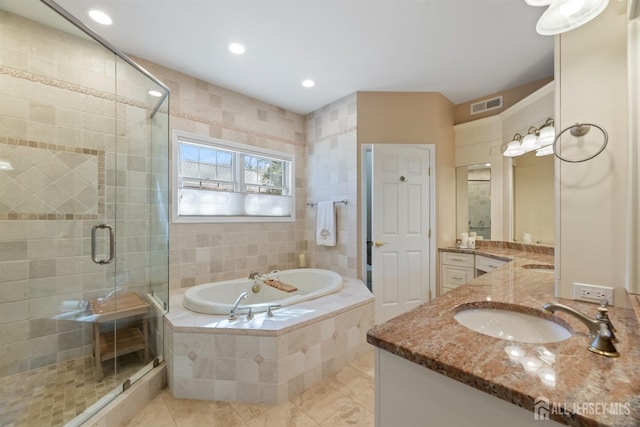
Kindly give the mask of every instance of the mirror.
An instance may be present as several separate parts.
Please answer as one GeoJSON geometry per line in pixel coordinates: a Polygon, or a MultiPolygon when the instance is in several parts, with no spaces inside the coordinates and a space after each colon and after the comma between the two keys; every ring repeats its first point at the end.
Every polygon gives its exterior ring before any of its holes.
{"type": "MultiPolygon", "coordinates": [[[[535,151],[512,159],[512,190],[511,201],[512,241],[553,246],[555,237],[554,228],[554,155],[536,156],[535,151]]],[[[474,232],[483,239],[491,239],[492,212],[491,187],[491,163],[483,163],[475,165],[456,167],[456,195],[457,213],[456,232],[457,236],[464,232],[474,232]]],[[[510,240],[506,234],[504,240],[510,240]]],[[[501,209],[498,205],[493,209],[501,209]]],[[[504,203],[509,203],[506,199],[504,203]]]]}
{"type": "Polygon", "coordinates": [[[536,156],[535,151],[513,159],[513,240],[517,242],[539,244],[553,246],[555,237],[554,232],[554,155],[536,156]]]}
{"type": "Polygon", "coordinates": [[[476,237],[488,240],[491,239],[491,163],[480,164],[460,167],[456,168],[457,204],[457,233],[458,237],[462,232],[476,233],[476,237]]]}

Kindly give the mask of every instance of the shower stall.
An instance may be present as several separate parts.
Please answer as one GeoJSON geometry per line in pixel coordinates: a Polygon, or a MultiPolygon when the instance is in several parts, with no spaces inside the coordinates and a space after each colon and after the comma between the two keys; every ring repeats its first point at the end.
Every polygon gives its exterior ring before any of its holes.
{"type": "Polygon", "coordinates": [[[57,6],[52,0],[0,0],[0,425],[27,426],[78,425],[162,361],[163,337],[163,315],[168,306],[168,193],[169,89],[57,6]]]}

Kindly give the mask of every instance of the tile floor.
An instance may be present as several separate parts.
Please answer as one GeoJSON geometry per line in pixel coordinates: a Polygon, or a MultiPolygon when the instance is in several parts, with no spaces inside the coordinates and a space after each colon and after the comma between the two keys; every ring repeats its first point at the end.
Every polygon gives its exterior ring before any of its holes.
{"type": "Polygon", "coordinates": [[[370,427],[374,425],[374,354],[372,350],[344,368],[332,377],[321,382],[297,396],[277,406],[254,405],[238,403],[215,402],[174,398],[168,388],[164,390],[151,402],[129,423],[128,427],[198,427],[202,426],[215,427],[219,426],[230,427],[285,427],[329,426],[334,427],[346,426],[353,427],[363,426],[370,427]]]}
{"type": "Polygon", "coordinates": [[[96,374],[92,356],[87,356],[62,362],[25,372],[5,377],[0,379],[0,426],[23,427],[52,427],[64,425],[136,372],[145,365],[134,353],[119,357],[117,373],[114,372],[113,361],[107,361],[103,363],[104,380],[99,382],[95,380],[96,374]]]}

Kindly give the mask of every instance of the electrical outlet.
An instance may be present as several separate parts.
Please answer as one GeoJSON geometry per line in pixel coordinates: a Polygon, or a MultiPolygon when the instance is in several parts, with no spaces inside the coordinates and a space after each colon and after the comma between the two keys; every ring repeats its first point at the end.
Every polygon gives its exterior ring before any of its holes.
{"type": "Polygon", "coordinates": [[[614,290],[612,287],[591,285],[574,282],[573,287],[573,298],[577,300],[600,303],[605,298],[608,300],[609,304],[613,305],[614,294],[614,290]]]}

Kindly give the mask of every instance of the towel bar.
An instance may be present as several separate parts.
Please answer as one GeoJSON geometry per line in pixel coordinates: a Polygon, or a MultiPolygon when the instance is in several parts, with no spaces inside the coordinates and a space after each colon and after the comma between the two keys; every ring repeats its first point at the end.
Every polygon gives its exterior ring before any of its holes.
{"type": "MultiPolygon", "coordinates": [[[[334,205],[337,204],[342,204],[346,205],[348,204],[348,200],[346,199],[345,199],[338,201],[333,201],[334,205]]],[[[317,202],[309,202],[305,205],[313,207],[317,205],[317,202]]]]}

